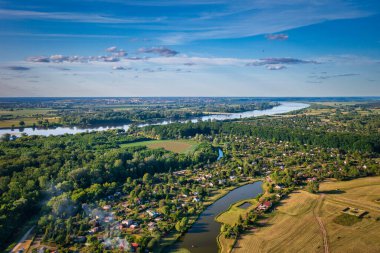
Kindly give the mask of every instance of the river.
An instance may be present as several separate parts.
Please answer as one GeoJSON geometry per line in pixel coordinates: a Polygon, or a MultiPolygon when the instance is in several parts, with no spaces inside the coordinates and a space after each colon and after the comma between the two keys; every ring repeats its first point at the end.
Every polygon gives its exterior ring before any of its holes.
{"type": "Polygon", "coordinates": [[[217,161],[219,161],[222,157],[223,159],[224,154],[222,150],[222,149],[219,148],[218,150],[218,154],[217,161]]]}
{"type": "Polygon", "coordinates": [[[208,207],[206,209],[183,237],[180,238],[178,242],[171,247],[173,251],[177,251],[180,249],[186,249],[192,253],[218,253],[218,247],[216,239],[220,232],[221,224],[215,221],[215,217],[222,212],[228,209],[230,205],[239,201],[246,199],[255,198],[258,194],[262,193],[262,182],[258,182],[248,184],[235,189],[208,207]]]}
{"type": "MultiPolygon", "coordinates": [[[[209,115],[198,118],[191,119],[192,122],[196,122],[200,120],[204,121],[211,120],[229,120],[234,119],[255,117],[259,116],[280,114],[305,108],[310,105],[302,103],[282,102],[279,106],[274,107],[270,109],[262,110],[258,110],[248,111],[240,113],[209,115]]],[[[6,134],[17,135],[24,133],[28,135],[40,135],[45,136],[54,135],[73,134],[85,132],[90,131],[102,131],[112,129],[122,129],[127,130],[130,125],[126,124],[127,125],[112,126],[90,127],[85,128],[75,127],[60,127],[44,129],[31,128],[17,129],[0,129],[0,135],[6,134]]],[[[166,121],[168,120],[157,123],[149,124],[140,124],[139,126],[141,127],[149,125],[164,125],[176,122],[186,122],[189,120],[183,121],[166,121]]]]}

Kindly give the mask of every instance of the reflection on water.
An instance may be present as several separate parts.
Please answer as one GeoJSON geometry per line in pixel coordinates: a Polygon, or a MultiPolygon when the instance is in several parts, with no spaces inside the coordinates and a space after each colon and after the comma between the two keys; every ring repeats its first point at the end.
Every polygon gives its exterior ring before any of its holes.
{"type": "MultiPolygon", "coordinates": [[[[192,122],[196,122],[200,119],[204,121],[211,120],[216,120],[218,121],[223,120],[245,118],[269,115],[279,114],[301,109],[308,107],[310,105],[301,103],[282,102],[280,105],[266,110],[257,110],[238,113],[227,114],[211,115],[204,116],[200,118],[196,118],[191,120],[192,122]]],[[[29,128],[25,128],[20,131],[20,129],[0,129],[0,135],[8,133],[14,135],[18,135],[22,133],[26,133],[28,135],[41,135],[45,136],[54,135],[73,134],[91,131],[102,131],[110,129],[121,129],[128,130],[130,124],[125,124],[127,125],[92,127],[85,128],[73,127],[61,127],[46,129],[29,128]]],[[[177,121],[163,121],[159,123],[149,124],[144,124],[138,125],[141,127],[149,125],[164,125],[172,123],[177,121]]],[[[185,122],[187,121],[178,121],[180,122],[185,122]]]]}

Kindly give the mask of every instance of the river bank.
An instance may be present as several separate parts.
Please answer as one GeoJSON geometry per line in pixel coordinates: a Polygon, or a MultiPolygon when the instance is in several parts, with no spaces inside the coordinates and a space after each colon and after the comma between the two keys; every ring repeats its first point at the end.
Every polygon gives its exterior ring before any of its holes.
{"type": "MultiPolygon", "coordinates": [[[[258,204],[258,202],[255,197],[251,199],[247,199],[236,202],[231,204],[229,208],[215,217],[215,221],[220,222],[221,226],[225,225],[229,225],[231,226],[235,225],[238,221],[239,217],[245,217],[248,213],[256,208],[258,204]],[[247,202],[251,205],[246,208],[242,208],[242,205],[245,205],[247,202]]],[[[220,253],[230,253],[237,240],[237,238],[226,238],[221,230],[217,237],[217,241],[220,253]]]]}
{"type": "MultiPolygon", "coordinates": [[[[243,182],[241,182],[237,185],[217,190],[203,203],[204,207],[203,211],[190,217],[189,218],[189,230],[193,224],[197,221],[199,217],[209,206],[213,204],[217,201],[225,196],[232,191],[236,189],[245,185],[254,183],[259,181],[256,179],[250,179],[250,180],[243,182]]],[[[171,246],[177,242],[180,238],[180,237],[184,236],[187,232],[183,233],[183,234],[179,232],[172,232],[172,233],[165,237],[161,243],[160,247],[157,250],[157,252],[165,252],[164,249],[169,250],[170,250],[170,252],[175,253],[184,252],[179,249],[177,250],[171,249],[171,246]]]]}
{"type": "Polygon", "coordinates": [[[171,247],[170,248],[170,252],[185,252],[190,251],[196,253],[218,252],[218,245],[216,239],[220,231],[220,223],[216,222],[214,217],[218,214],[227,209],[231,204],[241,200],[256,197],[262,190],[261,185],[263,184],[254,178],[235,186],[223,189],[220,194],[216,194],[205,202],[206,209],[200,214],[198,218],[184,236],[180,237],[178,242],[171,247]]]}
{"type": "MultiPolygon", "coordinates": [[[[283,102],[278,106],[274,107],[270,109],[262,110],[258,110],[248,111],[240,113],[222,114],[209,115],[201,117],[198,117],[186,120],[175,121],[169,120],[165,120],[158,122],[141,124],[137,124],[138,127],[142,127],[152,125],[165,125],[178,122],[183,123],[190,121],[194,123],[199,121],[199,120],[203,121],[214,120],[218,121],[225,120],[241,119],[246,118],[270,115],[280,114],[298,110],[308,107],[310,105],[302,103],[283,102]]],[[[73,134],[94,131],[102,131],[114,129],[121,129],[128,130],[132,124],[125,124],[123,125],[105,125],[103,126],[82,128],[80,127],[67,127],[45,128],[32,128],[28,127],[21,129],[11,129],[13,128],[0,129],[0,135],[8,134],[13,135],[20,135],[24,133],[28,135],[40,135],[45,136],[54,135],[73,134]]]]}

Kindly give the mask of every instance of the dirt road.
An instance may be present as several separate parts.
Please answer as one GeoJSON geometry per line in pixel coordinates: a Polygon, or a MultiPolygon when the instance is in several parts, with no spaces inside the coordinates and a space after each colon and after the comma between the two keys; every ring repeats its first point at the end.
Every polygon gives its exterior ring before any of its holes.
{"type": "Polygon", "coordinates": [[[313,211],[313,213],[318,223],[322,234],[324,246],[324,251],[325,253],[329,253],[329,248],[328,244],[327,233],[322,220],[321,217],[318,216],[320,211],[320,209],[323,203],[324,197],[325,197],[324,194],[322,194],[318,201],[318,202],[313,211]]]}

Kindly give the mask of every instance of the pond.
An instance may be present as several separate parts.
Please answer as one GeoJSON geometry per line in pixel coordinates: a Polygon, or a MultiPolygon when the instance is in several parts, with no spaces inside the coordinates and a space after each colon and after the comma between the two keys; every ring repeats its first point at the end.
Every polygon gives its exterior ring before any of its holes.
{"type": "Polygon", "coordinates": [[[246,209],[250,207],[251,206],[253,205],[249,202],[245,202],[239,206],[237,207],[244,209],[246,209]]]}
{"type": "Polygon", "coordinates": [[[169,252],[174,252],[180,249],[185,249],[193,253],[218,253],[217,237],[220,232],[221,224],[215,221],[215,217],[222,212],[228,209],[230,205],[237,202],[245,199],[254,198],[259,194],[262,193],[262,182],[256,182],[242,186],[233,190],[208,207],[206,209],[183,237],[181,237],[177,243],[172,246],[169,252]]]}
{"type": "MultiPolygon", "coordinates": [[[[97,127],[88,127],[84,128],[76,127],[62,127],[43,129],[31,128],[17,129],[19,128],[11,129],[0,129],[0,135],[6,134],[8,133],[12,135],[20,135],[21,133],[25,133],[28,135],[40,135],[45,136],[54,135],[73,134],[91,131],[102,131],[112,129],[121,129],[128,130],[130,124],[124,125],[112,125],[97,127]]],[[[259,116],[280,114],[305,108],[309,106],[308,104],[287,102],[282,102],[280,105],[266,110],[258,110],[248,111],[240,113],[223,114],[213,115],[209,115],[198,118],[191,119],[192,122],[196,122],[200,120],[204,121],[211,120],[229,120],[234,119],[255,117],[259,116]]],[[[189,120],[183,121],[170,121],[166,120],[158,123],[146,124],[141,124],[138,126],[142,127],[150,125],[164,125],[176,122],[186,122],[189,120]]]]}

